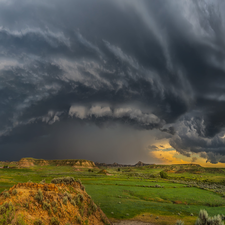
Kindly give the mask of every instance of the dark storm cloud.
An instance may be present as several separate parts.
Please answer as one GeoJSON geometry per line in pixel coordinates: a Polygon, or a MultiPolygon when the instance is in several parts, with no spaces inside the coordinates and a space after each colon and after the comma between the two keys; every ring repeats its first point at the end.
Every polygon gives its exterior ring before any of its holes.
{"type": "MultiPolygon", "coordinates": [[[[94,123],[100,127],[106,127],[110,124],[119,123],[139,129],[159,129],[163,133],[158,135],[155,139],[169,138],[171,146],[182,154],[191,157],[192,152],[199,153],[211,163],[223,162],[224,149],[225,73],[224,11],[225,6],[222,1],[156,1],[117,0],[109,1],[70,1],[31,1],[23,0],[19,2],[0,0],[0,129],[1,149],[14,149],[9,145],[19,141],[25,143],[40,136],[49,135],[44,132],[45,127],[63,123],[68,120],[84,123],[94,123]]],[[[42,148],[51,149],[50,141],[42,148]]],[[[61,129],[59,125],[54,129],[61,129]]],[[[30,148],[32,144],[26,146],[30,148]]]]}

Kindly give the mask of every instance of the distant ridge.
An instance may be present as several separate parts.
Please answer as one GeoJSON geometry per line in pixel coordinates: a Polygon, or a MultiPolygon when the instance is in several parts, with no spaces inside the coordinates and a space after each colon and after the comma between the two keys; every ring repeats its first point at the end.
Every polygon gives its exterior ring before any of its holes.
{"type": "Polygon", "coordinates": [[[57,166],[72,166],[78,168],[92,168],[96,167],[95,163],[93,161],[80,159],[61,159],[53,160],[37,159],[29,157],[25,158],[22,158],[18,161],[10,162],[6,161],[4,162],[0,162],[0,163],[2,167],[6,166],[10,168],[18,167],[23,168],[28,168],[34,166],[44,166],[48,165],[57,166]]]}
{"type": "Polygon", "coordinates": [[[21,167],[29,167],[37,165],[43,166],[46,165],[65,166],[82,167],[91,168],[95,167],[95,163],[91,161],[87,160],[77,159],[71,159],[53,160],[36,159],[34,158],[23,158],[18,162],[18,166],[21,167]]]}
{"type": "Polygon", "coordinates": [[[154,164],[147,164],[140,161],[138,162],[137,163],[133,165],[119,164],[114,162],[113,164],[109,164],[103,163],[95,162],[95,165],[99,167],[101,166],[106,167],[138,167],[152,165],[156,165],[154,164]]]}
{"type": "Polygon", "coordinates": [[[95,162],[95,165],[98,167],[141,167],[146,166],[150,168],[164,168],[162,169],[169,167],[167,168],[174,167],[192,167],[192,168],[194,167],[201,168],[202,166],[198,164],[192,164],[194,163],[186,164],[172,164],[168,165],[154,164],[150,164],[144,163],[140,161],[137,162],[137,163],[133,165],[129,164],[120,164],[115,162],[111,164],[95,162]]]}
{"type": "Polygon", "coordinates": [[[140,161],[134,165],[137,167],[149,165],[154,165],[152,164],[146,164],[140,161]]]}

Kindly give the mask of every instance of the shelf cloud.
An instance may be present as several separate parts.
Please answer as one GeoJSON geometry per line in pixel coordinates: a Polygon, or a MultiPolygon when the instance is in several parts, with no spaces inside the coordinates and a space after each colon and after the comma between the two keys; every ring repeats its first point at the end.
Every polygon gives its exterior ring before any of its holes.
{"type": "MultiPolygon", "coordinates": [[[[83,136],[89,133],[89,127],[100,127],[99,136],[106,129],[113,129],[116,124],[130,130],[130,135],[137,130],[154,133],[156,140],[167,139],[170,146],[193,162],[197,162],[197,158],[191,155],[197,154],[208,162],[213,164],[225,162],[225,103],[225,37],[225,2],[218,0],[191,1],[187,0],[181,2],[177,0],[165,1],[108,0],[84,1],[71,0],[61,1],[23,0],[19,2],[14,0],[6,1],[2,0],[0,4],[0,114],[0,148],[5,159],[15,159],[3,152],[8,151],[19,155],[15,146],[18,142],[25,155],[35,155],[44,158],[55,153],[56,157],[64,148],[59,145],[55,146],[51,137],[53,128],[60,133],[62,128],[71,132],[69,123],[86,127],[83,136]],[[39,137],[44,137],[45,144],[38,146],[44,150],[39,154],[32,151],[39,137]]],[[[70,145],[68,149],[68,157],[75,157],[82,145],[70,145]]],[[[104,145],[104,150],[96,150],[96,155],[109,151],[104,145]]],[[[145,144],[153,149],[158,149],[154,142],[145,144]]],[[[114,141],[113,134],[109,132],[108,144],[114,141]]],[[[86,155],[91,155],[92,148],[85,147],[86,155]]],[[[135,151],[144,157],[144,147],[135,151]]],[[[125,156],[130,148],[121,148],[125,156]]],[[[101,159],[107,161],[107,155],[101,159]]],[[[124,137],[124,143],[129,140],[124,137]]]]}

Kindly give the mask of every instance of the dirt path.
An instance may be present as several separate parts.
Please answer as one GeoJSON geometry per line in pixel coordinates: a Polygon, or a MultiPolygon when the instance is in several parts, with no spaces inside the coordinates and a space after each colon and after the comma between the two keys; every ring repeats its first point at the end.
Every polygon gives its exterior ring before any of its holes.
{"type": "Polygon", "coordinates": [[[132,221],[126,220],[128,221],[121,221],[117,223],[113,223],[113,225],[155,225],[151,223],[146,223],[138,221],[132,221]]]}

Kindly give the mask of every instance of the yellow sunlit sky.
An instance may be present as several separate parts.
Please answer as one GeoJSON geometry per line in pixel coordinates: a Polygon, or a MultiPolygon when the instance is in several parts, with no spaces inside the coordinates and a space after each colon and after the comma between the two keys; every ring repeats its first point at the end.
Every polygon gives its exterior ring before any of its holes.
{"type": "Polygon", "coordinates": [[[161,139],[160,142],[154,143],[154,147],[155,146],[158,148],[156,150],[152,150],[150,151],[151,155],[158,159],[163,163],[161,164],[188,164],[190,163],[199,164],[204,167],[225,167],[225,164],[221,163],[213,164],[205,161],[208,159],[205,159],[199,156],[199,154],[193,153],[192,153],[191,157],[188,157],[183,155],[178,152],[173,148],[170,145],[165,138],[163,141],[161,139]]]}

